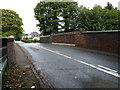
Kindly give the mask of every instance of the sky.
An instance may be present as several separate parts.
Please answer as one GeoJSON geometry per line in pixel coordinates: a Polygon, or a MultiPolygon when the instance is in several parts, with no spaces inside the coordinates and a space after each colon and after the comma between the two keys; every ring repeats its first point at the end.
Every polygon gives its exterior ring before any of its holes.
{"type": "MultiPolygon", "coordinates": [[[[17,12],[21,18],[22,18],[23,22],[24,25],[22,26],[25,31],[25,33],[29,34],[34,31],[38,32],[39,33],[38,27],[36,27],[36,25],[38,22],[39,21],[35,20],[34,15],[34,9],[38,2],[39,4],[40,0],[0,0],[0,9],[9,9],[17,12]]],[[[74,0],[79,2],[77,3],[80,5],[82,5],[91,9],[95,4],[99,5],[103,7],[105,7],[107,4],[107,2],[113,3],[111,4],[115,7],[118,7],[118,3],[120,0],[74,0]]]]}

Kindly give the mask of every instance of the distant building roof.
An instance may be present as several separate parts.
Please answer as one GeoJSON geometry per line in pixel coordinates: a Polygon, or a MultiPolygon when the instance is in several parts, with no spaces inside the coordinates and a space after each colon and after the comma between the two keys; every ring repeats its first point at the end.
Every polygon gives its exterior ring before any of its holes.
{"type": "Polygon", "coordinates": [[[31,35],[39,35],[39,33],[37,32],[32,32],[31,35]]]}

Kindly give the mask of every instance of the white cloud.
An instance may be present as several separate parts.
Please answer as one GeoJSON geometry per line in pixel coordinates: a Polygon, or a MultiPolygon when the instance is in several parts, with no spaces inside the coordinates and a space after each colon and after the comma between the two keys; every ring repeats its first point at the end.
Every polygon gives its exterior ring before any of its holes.
{"type": "MultiPolygon", "coordinates": [[[[16,11],[20,16],[23,20],[24,25],[23,27],[26,33],[31,33],[34,29],[34,31],[38,31],[39,32],[36,26],[36,24],[39,22],[35,20],[34,15],[34,10],[33,10],[38,2],[40,2],[40,0],[1,0],[0,3],[0,8],[3,9],[8,9],[16,11]]],[[[107,2],[113,3],[112,4],[113,6],[118,7],[118,4],[119,0],[74,0],[79,2],[79,5],[81,5],[92,8],[95,4],[97,4],[103,6],[103,7],[106,6],[107,2]]]]}

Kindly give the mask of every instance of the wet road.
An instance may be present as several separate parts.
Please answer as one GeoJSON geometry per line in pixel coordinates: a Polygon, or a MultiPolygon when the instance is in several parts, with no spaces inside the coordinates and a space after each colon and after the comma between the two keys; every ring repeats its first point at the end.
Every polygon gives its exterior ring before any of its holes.
{"type": "Polygon", "coordinates": [[[57,45],[47,44],[37,44],[33,43],[29,44],[17,42],[20,46],[28,51],[31,55],[33,59],[33,62],[38,70],[39,68],[43,74],[46,78],[54,87],[59,88],[118,88],[119,85],[118,80],[120,77],[120,76],[118,73],[118,59],[117,57],[109,56],[101,54],[95,53],[78,48],[74,47],[57,45]]]}

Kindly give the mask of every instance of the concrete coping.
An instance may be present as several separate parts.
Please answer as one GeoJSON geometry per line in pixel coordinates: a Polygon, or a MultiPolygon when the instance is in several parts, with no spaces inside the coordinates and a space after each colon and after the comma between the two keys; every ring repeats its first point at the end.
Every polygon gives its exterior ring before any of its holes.
{"type": "Polygon", "coordinates": [[[50,37],[50,35],[46,35],[48,36],[39,36],[42,37],[50,37]]]}
{"type": "Polygon", "coordinates": [[[3,42],[1,41],[9,42],[13,42],[14,40],[14,38],[6,37],[0,37],[0,41],[3,42]]]}
{"type": "Polygon", "coordinates": [[[65,32],[67,33],[63,33],[53,34],[53,36],[57,36],[68,35],[74,35],[76,33],[74,32],[65,32]]]}
{"type": "Polygon", "coordinates": [[[62,45],[67,46],[71,46],[75,47],[75,44],[71,44],[63,43],[53,43],[51,44],[58,45],[62,45]]]}
{"type": "Polygon", "coordinates": [[[120,30],[106,30],[102,31],[87,31],[81,32],[82,34],[93,33],[106,33],[110,32],[108,33],[120,32],[120,30]]]}

